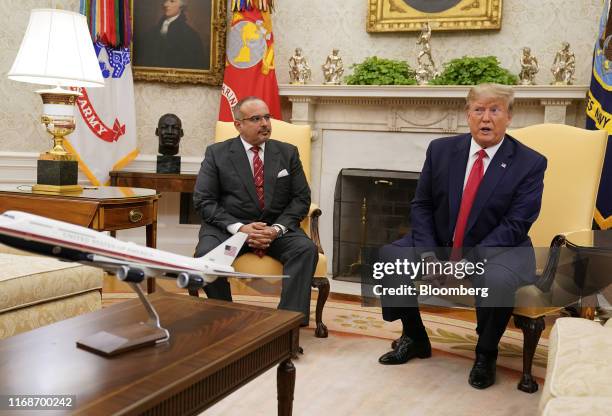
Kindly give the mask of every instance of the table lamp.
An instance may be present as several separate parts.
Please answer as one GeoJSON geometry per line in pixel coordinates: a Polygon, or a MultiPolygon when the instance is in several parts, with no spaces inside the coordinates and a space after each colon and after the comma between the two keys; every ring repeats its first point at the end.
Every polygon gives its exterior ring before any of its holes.
{"type": "Polygon", "coordinates": [[[75,156],[67,152],[63,146],[64,137],[75,130],[74,103],[81,93],[61,87],[104,87],[104,81],[92,41],[85,16],[74,12],[57,9],[35,9],[31,12],[27,29],[14,62],[8,74],[8,78],[17,81],[55,86],[55,88],[38,90],[43,102],[43,113],[41,121],[53,138],[53,149],[41,154],[37,162],[37,183],[32,190],[36,192],[63,193],[74,193],[82,191],[82,187],[78,185],[78,163],[75,156]]]}

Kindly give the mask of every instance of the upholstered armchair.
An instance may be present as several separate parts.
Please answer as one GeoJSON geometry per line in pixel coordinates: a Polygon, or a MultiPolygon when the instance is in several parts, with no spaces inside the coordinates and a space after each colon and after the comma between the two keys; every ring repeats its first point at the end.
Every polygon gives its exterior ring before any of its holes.
{"type": "MultiPolygon", "coordinates": [[[[315,204],[311,204],[307,217],[302,221],[301,226],[304,231],[315,243],[319,251],[319,259],[313,279],[312,286],[318,289],[318,293],[315,317],[316,326],[315,337],[324,338],[328,336],[328,331],[322,320],[322,312],[330,290],[329,281],[326,275],[327,261],[319,240],[318,221],[321,211],[315,204]]],[[[296,125],[273,119],[272,124],[272,138],[295,145],[298,149],[306,178],[310,183],[311,149],[311,127],[306,125],[296,125]]],[[[282,275],[282,264],[269,256],[259,257],[252,253],[247,253],[238,257],[233,264],[236,271],[270,275],[282,275]]],[[[236,137],[238,133],[232,122],[217,122],[215,130],[215,141],[217,142],[236,137]]],[[[233,282],[233,284],[241,285],[241,282],[233,282]]]]}
{"type": "Polygon", "coordinates": [[[565,242],[564,235],[571,232],[591,229],[600,176],[606,151],[607,135],[606,131],[590,131],[565,125],[551,124],[541,124],[510,131],[509,134],[528,146],[544,155],[549,162],[545,175],[542,205],[540,214],[529,233],[535,247],[550,247],[547,257],[541,250],[536,250],[538,270],[538,279],[534,285],[524,286],[516,292],[516,306],[513,313],[516,326],[522,330],[524,336],[523,355],[523,374],[517,389],[531,393],[537,391],[538,385],[531,373],[532,363],[538,341],[545,326],[544,316],[559,311],[563,307],[556,292],[561,291],[560,285],[555,280],[560,278],[556,272],[561,252],[560,248],[565,242]]]}

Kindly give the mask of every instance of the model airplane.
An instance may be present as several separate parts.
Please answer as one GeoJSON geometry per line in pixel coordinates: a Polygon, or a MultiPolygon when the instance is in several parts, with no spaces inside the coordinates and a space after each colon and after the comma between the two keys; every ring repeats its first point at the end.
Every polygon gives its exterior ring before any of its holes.
{"type": "Polygon", "coordinates": [[[142,346],[165,342],[170,339],[170,332],[161,326],[159,315],[139,284],[147,277],[174,279],[181,288],[200,288],[220,277],[280,279],[289,276],[266,276],[235,272],[231,265],[245,242],[248,234],[238,232],[203,257],[195,258],[175,254],[119,240],[104,233],[87,228],[19,211],[7,211],[0,215],[0,242],[16,248],[100,268],[117,275],[119,279],[125,281],[137,294],[148,314],[148,322],[140,322],[114,328],[109,328],[77,341],[77,346],[104,356],[110,356],[142,346]]]}
{"type": "Polygon", "coordinates": [[[0,242],[19,249],[100,268],[117,275],[120,280],[132,283],[140,283],[147,277],[175,279],[180,288],[200,288],[214,281],[219,276],[241,278],[253,278],[276,279],[288,277],[283,275],[268,276],[235,272],[231,265],[245,242],[247,234],[238,232],[203,257],[193,258],[143,246],[130,242],[123,242],[104,233],[87,228],[19,211],[7,211],[0,215],[0,242]]]}

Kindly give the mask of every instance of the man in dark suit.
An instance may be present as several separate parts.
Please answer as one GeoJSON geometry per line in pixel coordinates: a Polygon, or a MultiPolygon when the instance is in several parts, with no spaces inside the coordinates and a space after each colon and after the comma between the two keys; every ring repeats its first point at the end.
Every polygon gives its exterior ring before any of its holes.
{"type": "MultiPolygon", "coordinates": [[[[412,231],[403,238],[382,248],[379,254],[381,262],[394,262],[399,259],[430,266],[439,264],[440,260],[452,260],[445,264],[455,267],[460,263],[480,263],[482,273],[476,273],[469,279],[475,288],[486,288],[488,293],[476,298],[478,344],[476,348],[476,359],[468,380],[473,387],[482,389],[494,384],[498,343],[512,314],[515,292],[518,287],[532,283],[535,277],[535,257],[528,233],[540,210],[546,159],[505,133],[512,117],[513,90],[509,87],[493,84],[484,84],[472,88],[467,98],[467,117],[470,133],[432,141],[427,149],[426,158],[411,207],[412,231]]],[[[393,350],[380,357],[380,364],[403,364],[413,357],[426,358],[431,355],[430,343],[421,319],[416,296],[394,296],[388,294],[382,298],[384,320],[391,321],[402,319],[403,335],[393,345],[393,350]]],[[[401,283],[412,285],[411,279],[397,273],[383,278],[384,287],[396,286],[401,283]]],[[[447,275],[442,277],[438,270],[435,279],[454,277],[447,275]]]]}
{"type": "MultiPolygon", "coordinates": [[[[251,251],[260,256],[267,254],[283,263],[283,272],[291,277],[283,280],[279,308],[301,312],[305,315],[303,324],[308,325],[310,304],[310,286],[318,259],[318,251],[315,245],[300,228],[300,222],[307,215],[311,201],[309,188],[296,147],[290,144],[270,139],[271,129],[270,115],[267,105],[258,97],[248,97],[239,101],[233,109],[234,124],[240,135],[235,138],[208,146],[196,182],[194,193],[195,208],[201,215],[202,223],[195,255],[201,257],[237,231],[248,233],[247,244],[242,251],[251,251]]],[[[219,278],[204,288],[208,297],[232,301],[230,287],[225,278],[219,278]]]]}

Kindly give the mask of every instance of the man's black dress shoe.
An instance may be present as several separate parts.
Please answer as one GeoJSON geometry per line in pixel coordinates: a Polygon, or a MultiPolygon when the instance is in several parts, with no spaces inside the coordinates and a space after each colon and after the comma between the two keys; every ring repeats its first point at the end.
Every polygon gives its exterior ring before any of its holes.
{"type": "Polygon", "coordinates": [[[427,358],[431,357],[431,347],[429,339],[422,341],[415,341],[407,336],[403,336],[397,340],[396,347],[391,351],[383,355],[379,359],[379,363],[386,365],[391,365],[402,364],[415,357],[422,358],[427,358]]]}
{"type": "Polygon", "coordinates": [[[469,384],[473,387],[479,389],[484,389],[494,384],[495,383],[496,367],[496,359],[488,357],[482,354],[477,354],[477,356],[469,376],[469,384]]]}
{"type": "Polygon", "coordinates": [[[404,335],[401,336],[401,337],[394,340],[391,344],[391,348],[394,349],[396,348],[398,343],[404,335]]]}

